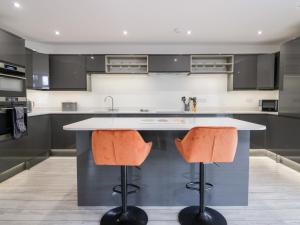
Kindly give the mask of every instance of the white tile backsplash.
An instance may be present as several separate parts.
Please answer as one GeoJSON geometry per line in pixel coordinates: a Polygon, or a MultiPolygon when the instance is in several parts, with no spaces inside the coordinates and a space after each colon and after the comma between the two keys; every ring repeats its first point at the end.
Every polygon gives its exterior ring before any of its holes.
{"type": "Polygon", "coordinates": [[[61,108],[61,102],[68,101],[77,101],[79,108],[95,108],[106,107],[111,103],[104,103],[105,96],[110,95],[114,97],[116,107],[124,108],[133,107],[141,107],[171,109],[182,109],[181,96],[194,96],[198,98],[198,103],[199,109],[204,108],[254,108],[258,108],[258,101],[261,99],[278,99],[278,91],[227,91],[227,75],[221,75],[178,76],[174,75],[170,76],[166,75],[152,75],[148,76],[142,75],[92,75],[92,92],[76,91],[40,91],[28,90],[28,99],[34,101],[37,108],[61,108]]]}

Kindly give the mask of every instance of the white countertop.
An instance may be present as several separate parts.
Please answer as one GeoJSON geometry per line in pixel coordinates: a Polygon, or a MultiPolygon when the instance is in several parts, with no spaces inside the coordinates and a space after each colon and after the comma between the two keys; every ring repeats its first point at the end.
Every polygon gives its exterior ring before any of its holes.
{"type": "Polygon", "coordinates": [[[75,131],[88,131],[100,129],[108,130],[113,129],[123,129],[146,130],[188,130],[194,127],[199,126],[230,126],[235,127],[239,130],[264,130],[267,128],[263,125],[260,125],[226,117],[207,117],[197,118],[175,117],[154,118],[144,117],[125,118],[119,117],[112,117],[102,118],[96,117],[98,118],[92,118],[71,124],[63,127],[64,130],[75,131]]]}
{"type": "Polygon", "coordinates": [[[127,109],[120,109],[116,111],[111,112],[106,109],[102,108],[91,108],[81,109],[77,111],[63,111],[59,109],[51,108],[42,108],[40,109],[36,109],[32,111],[34,112],[29,113],[28,116],[33,116],[53,114],[163,114],[180,114],[184,115],[189,114],[265,114],[278,115],[278,112],[263,112],[252,108],[248,109],[228,108],[204,108],[197,112],[185,112],[180,110],[174,109],[151,109],[147,112],[141,112],[140,109],[135,108],[127,109]]]}

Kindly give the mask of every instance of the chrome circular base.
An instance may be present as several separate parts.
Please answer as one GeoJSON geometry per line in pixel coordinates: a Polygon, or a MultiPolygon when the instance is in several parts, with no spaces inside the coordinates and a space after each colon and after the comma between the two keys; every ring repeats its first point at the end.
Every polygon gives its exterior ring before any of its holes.
{"type": "Polygon", "coordinates": [[[227,222],[224,216],[217,211],[213,209],[206,207],[205,206],[205,211],[203,215],[199,215],[199,207],[195,206],[190,206],[192,207],[183,208],[185,209],[181,210],[178,216],[179,222],[182,225],[227,225],[227,222]]]}
{"type": "Polygon", "coordinates": [[[128,206],[127,208],[127,212],[124,214],[122,214],[122,209],[123,208],[119,207],[112,209],[106,213],[105,213],[100,222],[100,225],[146,225],[148,221],[148,217],[145,211],[137,207],[133,206],[128,206]]]}

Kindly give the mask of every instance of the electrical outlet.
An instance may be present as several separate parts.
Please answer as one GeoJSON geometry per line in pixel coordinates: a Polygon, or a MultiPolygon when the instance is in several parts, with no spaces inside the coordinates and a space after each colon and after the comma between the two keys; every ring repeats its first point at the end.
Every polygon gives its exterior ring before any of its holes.
{"type": "Polygon", "coordinates": [[[205,98],[199,98],[196,100],[200,103],[206,103],[207,101],[207,99],[205,98]]]}

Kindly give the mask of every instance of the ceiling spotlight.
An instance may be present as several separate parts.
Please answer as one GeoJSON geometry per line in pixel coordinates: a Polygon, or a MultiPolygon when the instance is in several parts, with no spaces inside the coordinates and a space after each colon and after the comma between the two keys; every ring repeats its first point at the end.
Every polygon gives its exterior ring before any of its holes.
{"type": "Polygon", "coordinates": [[[123,33],[123,35],[126,35],[124,36],[128,35],[128,31],[126,30],[124,30],[123,33]]]}
{"type": "Polygon", "coordinates": [[[16,2],[14,2],[14,7],[19,8],[21,7],[20,3],[16,2]]]}
{"type": "Polygon", "coordinates": [[[257,34],[260,35],[262,35],[263,31],[262,30],[258,30],[257,34]]]}
{"type": "Polygon", "coordinates": [[[187,35],[191,35],[192,31],[191,30],[187,30],[187,35]]]}
{"type": "Polygon", "coordinates": [[[59,31],[55,31],[55,35],[59,36],[60,34],[60,32],[59,31]]]}

